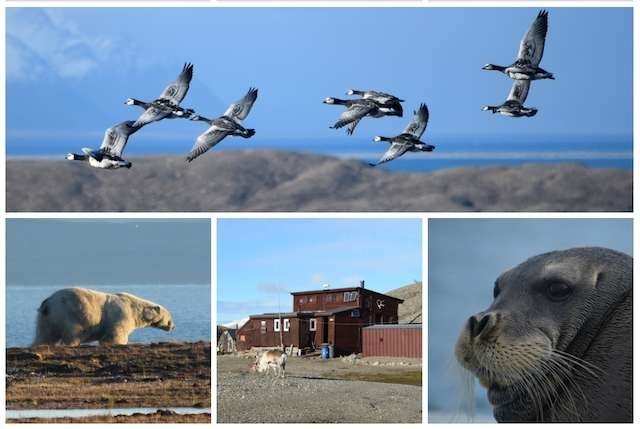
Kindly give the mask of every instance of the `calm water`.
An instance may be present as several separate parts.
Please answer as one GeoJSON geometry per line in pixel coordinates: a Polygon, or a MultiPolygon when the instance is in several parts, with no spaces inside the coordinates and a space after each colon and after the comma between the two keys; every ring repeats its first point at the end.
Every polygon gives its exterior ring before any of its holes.
{"type": "MultiPolygon", "coordinates": [[[[210,287],[206,285],[162,285],[145,286],[137,285],[133,286],[90,287],[104,292],[128,292],[138,296],[161,304],[171,312],[176,326],[174,331],[168,332],[153,328],[138,329],[129,336],[129,343],[145,343],[165,341],[186,341],[211,340],[211,302],[210,287]]],[[[58,286],[8,286],[6,294],[6,347],[28,346],[34,338],[37,309],[42,301],[56,291],[63,288],[58,286]]]]}
{"type": "MultiPolygon", "coordinates": [[[[448,168],[475,166],[518,165],[533,163],[577,162],[595,168],[610,168],[633,169],[632,152],[633,145],[631,139],[601,136],[591,137],[553,137],[530,139],[515,137],[511,139],[483,137],[477,138],[440,138],[436,136],[426,140],[437,146],[433,153],[412,153],[379,167],[391,171],[425,172],[448,168]]],[[[262,140],[257,138],[237,144],[231,138],[227,143],[216,147],[216,151],[246,149],[265,150],[269,149],[302,152],[356,159],[368,162],[378,160],[389,146],[356,136],[352,138],[339,137],[329,140],[307,140],[303,143],[291,140],[262,140]]],[[[40,142],[29,140],[7,139],[7,153],[9,157],[50,157],[61,159],[68,152],[93,144],[85,139],[40,142]]],[[[191,146],[191,142],[151,141],[141,137],[141,144],[127,146],[127,156],[158,155],[183,155],[191,146]]],[[[95,141],[95,147],[99,145],[101,138],[95,141]]]]}
{"type": "MultiPolygon", "coordinates": [[[[36,418],[59,418],[70,417],[74,418],[81,417],[86,417],[112,415],[132,415],[138,413],[147,414],[151,414],[156,412],[159,408],[119,408],[97,409],[38,409],[16,410],[6,410],[6,419],[13,419],[36,418]]],[[[173,407],[162,407],[163,410],[169,410],[179,414],[190,414],[211,413],[211,408],[173,407]]]]}

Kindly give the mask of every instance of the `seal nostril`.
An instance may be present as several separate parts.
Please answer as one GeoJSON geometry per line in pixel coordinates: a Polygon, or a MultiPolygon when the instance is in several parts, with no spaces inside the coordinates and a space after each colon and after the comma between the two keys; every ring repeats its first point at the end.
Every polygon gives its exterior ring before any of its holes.
{"type": "Polygon", "coordinates": [[[475,332],[477,324],[477,320],[475,316],[471,316],[468,320],[468,328],[471,335],[471,337],[475,337],[477,335],[475,332]]]}
{"type": "Polygon", "coordinates": [[[477,316],[473,316],[469,319],[468,324],[469,329],[471,337],[474,338],[479,336],[486,330],[491,328],[496,323],[492,323],[492,315],[489,313],[480,318],[477,316]]]}
{"type": "Polygon", "coordinates": [[[483,332],[483,331],[487,325],[490,319],[490,315],[487,314],[482,318],[478,324],[477,328],[477,332],[476,336],[483,332]]]}

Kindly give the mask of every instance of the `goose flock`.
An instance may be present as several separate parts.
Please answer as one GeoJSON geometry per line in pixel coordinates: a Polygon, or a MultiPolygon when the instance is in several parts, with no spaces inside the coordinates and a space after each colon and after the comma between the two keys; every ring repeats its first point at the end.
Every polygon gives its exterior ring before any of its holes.
{"type": "Polygon", "coordinates": [[[198,114],[193,109],[180,106],[188,91],[193,75],[193,64],[185,63],[181,72],[175,81],[168,85],[156,100],[148,102],[129,97],[124,104],[141,107],[145,111],[134,121],[124,121],[107,129],[100,148],[96,150],[89,148],[82,148],[82,154],[68,153],[66,159],[76,161],[85,161],[92,167],[106,169],[131,168],[132,163],[121,157],[130,136],[149,124],[166,119],[180,118],[206,122],[209,126],[202,134],[198,136],[193,147],[186,157],[188,163],[207,151],[227,136],[232,135],[248,138],[255,134],[255,130],[244,128],[241,123],[249,113],[258,96],[258,90],[252,87],[243,98],[231,104],[222,116],[212,120],[198,114]]]}
{"type": "Polygon", "coordinates": [[[500,114],[511,117],[532,117],[537,113],[537,109],[524,106],[532,80],[555,79],[553,74],[539,67],[543,55],[548,26],[548,11],[541,10],[521,41],[516,61],[508,66],[500,66],[492,64],[485,65],[482,69],[502,72],[514,81],[506,101],[500,105],[494,106],[484,106],[482,110],[500,114]]]}
{"type": "MultiPolygon", "coordinates": [[[[77,161],[86,161],[90,166],[105,169],[130,168],[132,164],[121,156],[127,144],[129,137],[148,124],[166,119],[180,118],[207,123],[208,128],[198,136],[191,150],[186,157],[186,162],[191,162],[215,146],[228,136],[251,138],[256,130],[242,126],[257,99],[258,89],[252,88],[240,99],[230,105],[222,115],[214,119],[210,119],[180,105],[188,92],[193,75],[193,65],[186,62],[177,79],[163,90],[158,99],[148,102],[129,97],[124,104],[141,107],[145,111],[134,121],[124,121],[107,129],[102,144],[98,150],[83,147],[82,154],[68,153],[65,159],[77,161]]],[[[555,79],[553,74],[540,67],[548,28],[548,11],[541,10],[521,41],[516,61],[506,67],[488,63],[481,69],[501,72],[513,81],[509,94],[503,104],[483,106],[482,110],[510,117],[531,117],[537,114],[538,109],[524,106],[533,80],[555,79]]],[[[346,134],[352,135],[362,118],[380,118],[388,116],[403,117],[403,100],[393,95],[381,91],[349,89],[345,94],[355,98],[345,99],[330,97],[323,99],[324,104],[345,106],[343,112],[330,128],[335,129],[346,127],[346,134]]],[[[376,163],[368,163],[375,166],[391,161],[409,152],[432,152],[436,147],[420,140],[426,129],[429,118],[429,111],[426,103],[421,103],[403,132],[393,137],[375,136],[373,141],[390,143],[389,148],[376,163]]]]}
{"type": "MultiPolygon", "coordinates": [[[[360,97],[346,100],[333,97],[326,98],[323,102],[329,104],[342,105],[346,108],[331,128],[338,129],[347,126],[347,134],[352,135],[358,123],[365,117],[380,118],[386,116],[403,116],[403,108],[401,103],[405,101],[391,94],[378,91],[368,90],[364,91],[351,89],[345,94],[360,97]]],[[[429,114],[426,104],[422,103],[418,111],[414,111],[414,117],[403,133],[393,137],[375,136],[374,141],[378,142],[382,141],[390,143],[390,147],[377,163],[369,163],[370,166],[375,166],[395,159],[407,152],[428,151],[433,151],[436,147],[419,141],[426,128],[429,114]]]]}

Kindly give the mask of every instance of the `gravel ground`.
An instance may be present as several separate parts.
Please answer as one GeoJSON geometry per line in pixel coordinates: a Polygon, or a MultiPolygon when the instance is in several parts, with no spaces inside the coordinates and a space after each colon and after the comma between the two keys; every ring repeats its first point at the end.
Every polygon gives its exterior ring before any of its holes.
{"type": "MultiPolygon", "coordinates": [[[[418,386],[337,379],[347,372],[378,371],[401,371],[398,365],[368,366],[342,363],[337,358],[334,363],[329,364],[293,358],[287,366],[287,376],[283,379],[247,372],[247,359],[226,357],[218,360],[217,391],[217,423],[422,423],[422,388],[418,386]],[[304,371],[311,366],[320,367],[321,371],[304,371]],[[320,373],[331,374],[328,379],[320,373]]],[[[412,367],[415,371],[415,365],[405,365],[412,367]]]]}

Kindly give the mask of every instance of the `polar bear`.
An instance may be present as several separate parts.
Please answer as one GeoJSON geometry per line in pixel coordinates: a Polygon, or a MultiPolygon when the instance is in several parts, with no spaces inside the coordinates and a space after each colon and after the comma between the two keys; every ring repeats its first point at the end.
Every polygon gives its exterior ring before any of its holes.
{"type": "Polygon", "coordinates": [[[32,346],[62,344],[72,346],[97,341],[101,344],[127,344],[129,335],[136,329],[150,326],[168,331],[175,328],[171,314],[162,306],[127,293],[111,294],[84,288],[68,288],[57,291],[42,302],[38,310],[36,329],[36,337],[32,346]]]}

